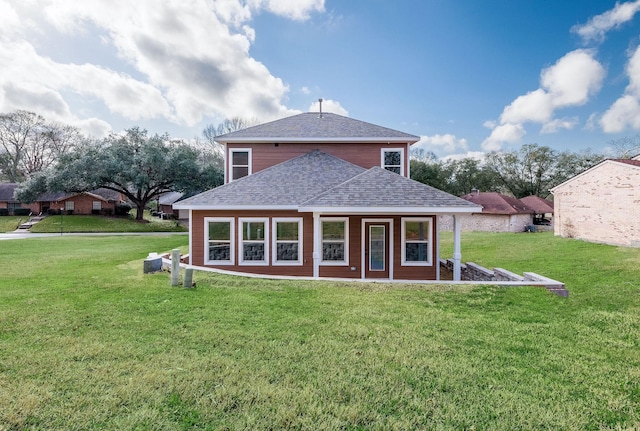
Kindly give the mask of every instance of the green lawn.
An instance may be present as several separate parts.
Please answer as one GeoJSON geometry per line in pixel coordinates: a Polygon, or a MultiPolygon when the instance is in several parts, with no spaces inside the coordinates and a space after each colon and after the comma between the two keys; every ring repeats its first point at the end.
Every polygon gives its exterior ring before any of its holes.
{"type": "Polygon", "coordinates": [[[94,232],[155,232],[178,231],[187,231],[186,227],[182,226],[176,220],[162,220],[156,217],[145,216],[146,223],[137,223],[133,217],[109,217],[89,215],[54,216],[47,217],[33,226],[30,231],[36,233],[58,233],[62,230],[64,232],[79,232],[83,233],[94,232]]]}
{"type": "MultiPolygon", "coordinates": [[[[423,429],[482,430],[623,430],[640,428],[640,250],[598,245],[541,234],[463,234],[463,258],[490,267],[499,266],[516,272],[533,271],[566,282],[571,297],[562,299],[539,288],[456,287],[256,280],[197,272],[195,289],[170,288],[168,273],[142,275],[142,260],[148,253],[186,247],[186,237],[64,237],[0,241],[0,403],[0,430],[96,430],[100,429],[153,430],[283,429],[404,430],[423,429]]],[[[444,248],[450,250],[450,236],[443,235],[444,248]]]]}
{"type": "Polygon", "coordinates": [[[16,230],[21,222],[24,222],[28,220],[28,216],[21,216],[23,217],[15,216],[0,216],[0,233],[6,232],[10,232],[16,230]]]}

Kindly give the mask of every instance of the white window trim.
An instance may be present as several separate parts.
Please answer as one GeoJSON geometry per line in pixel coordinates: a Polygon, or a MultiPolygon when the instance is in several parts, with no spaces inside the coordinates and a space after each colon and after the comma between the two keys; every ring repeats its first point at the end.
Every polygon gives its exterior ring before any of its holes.
{"type": "Polygon", "coordinates": [[[396,166],[394,165],[385,165],[384,160],[385,162],[385,152],[400,152],[400,175],[405,176],[405,148],[381,148],[381,167],[386,170],[386,166],[396,166]]]}
{"type": "Polygon", "coordinates": [[[401,262],[402,266],[433,266],[433,246],[432,229],[433,218],[402,218],[401,225],[401,262]],[[428,245],[427,251],[428,255],[428,258],[426,262],[409,261],[406,260],[406,222],[423,222],[426,224],[426,228],[428,232],[426,241],[428,245]]]}
{"type": "MultiPolygon", "coordinates": [[[[248,152],[248,172],[247,176],[252,174],[252,148],[229,148],[228,173],[228,183],[237,180],[233,178],[233,153],[240,152],[248,152]]],[[[242,164],[237,166],[243,166],[242,164]]]]}
{"type": "MultiPolygon", "coordinates": [[[[277,266],[299,266],[303,264],[303,218],[273,218],[272,221],[272,265],[277,266]],[[294,222],[298,223],[298,261],[281,261],[277,260],[277,222],[286,222],[290,223],[294,222]]],[[[293,241],[285,241],[289,243],[293,241]]]]}
{"type": "Polygon", "coordinates": [[[235,265],[235,219],[232,217],[204,217],[204,261],[205,265],[235,265]],[[230,222],[230,236],[229,240],[230,244],[230,260],[209,260],[209,222],[230,222]]]}
{"type": "MultiPolygon", "coordinates": [[[[264,266],[269,265],[269,218],[238,218],[238,264],[246,266],[264,266]],[[244,261],[243,257],[244,255],[244,241],[243,236],[244,224],[245,222],[256,223],[264,223],[264,240],[262,241],[264,244],[264,260],[258,261],[244,261]]],[[[261,241],[248,240],[245,242],[259,242],[261,241]]]]}
{"type": "Polygon", "coordinates": [[[320,265],[325,266],[349,266],[349,217],[321,217],[320,220],[320,265]],[[345,222],[345,237],[344,241],[345,247],[344,254],[346,259],[342,261],[325,261],[323,258],[323,247],[322,245],[324,242],[322,235],[322,222],[345,222]]]}

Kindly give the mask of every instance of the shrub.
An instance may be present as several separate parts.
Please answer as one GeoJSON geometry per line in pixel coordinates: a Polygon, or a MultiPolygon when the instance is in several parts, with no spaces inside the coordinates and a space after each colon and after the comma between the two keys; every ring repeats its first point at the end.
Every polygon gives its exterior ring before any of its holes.
{"type": "Polygon", "coordinates": [[[14,215],[17,216],[28,216],[31,212],[32,211],[28,208],[15,208],[13,211],[14,215]]]}
{"type": "Polygon", "coordinates": [[[128,215],[129,211],[133,208],[130,204],[126,203],[120,203],[115,205],[115,214],[119,216],[123,216],[128,215]]]}
{"type": "Polygon", "coordinates": [[[6,208],[0,208],[0,216],[8,216],[9,214],[8,209],[6,208]]]}

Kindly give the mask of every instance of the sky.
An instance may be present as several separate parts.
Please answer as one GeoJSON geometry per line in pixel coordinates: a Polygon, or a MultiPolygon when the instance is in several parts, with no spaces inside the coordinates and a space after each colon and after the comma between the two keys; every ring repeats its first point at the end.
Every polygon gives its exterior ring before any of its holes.
{"type": "Polygon", "coordinates": [[[85,134],[98,138],[136,126],[177,139],[201,138],[203,127],[237,116],[258,123],[318,109],[318,99],[324,99],[323,110],[420,136],[416,145],[442,158],[479,157],[488,151],[511,151],[531,142],[561,151],[606,151],[614,141],[640,135],[640,0],[160,0],[0,0],[0,114],[22,109],[38,113],[46,119],[79,127],[85,134]]]}

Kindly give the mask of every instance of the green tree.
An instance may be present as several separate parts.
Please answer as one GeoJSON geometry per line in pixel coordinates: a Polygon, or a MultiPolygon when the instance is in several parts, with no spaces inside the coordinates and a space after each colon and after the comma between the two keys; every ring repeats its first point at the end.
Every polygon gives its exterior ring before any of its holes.
{"type": "Polygon", "coordinates": [[[55,167],[46,173],[33,176],[18,189],[17,194],[18,198],[27,202],[32,201],[44,191],[82,192],[103,187],[119,192],[126,196],[135,207],[137,220],[142,220],[144,209],[148,203],[164,193],[171,191],[191,193],[220,185],[222,177],[219,168],[201,163],[199,152],[193,147],[179,141],[171,141],[167,135],[158,135],[148,136],[147,131],[134,127],[121,136],[113,134],[98,144],[87,144],[83,148],[63,156],[55,167]]]}

